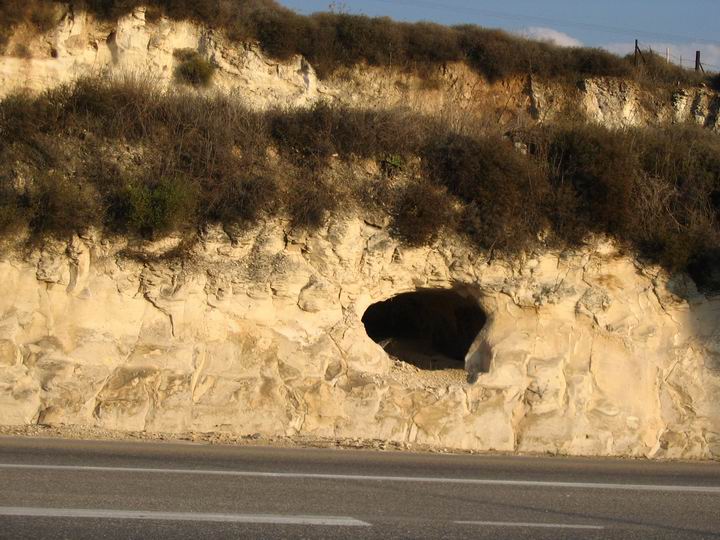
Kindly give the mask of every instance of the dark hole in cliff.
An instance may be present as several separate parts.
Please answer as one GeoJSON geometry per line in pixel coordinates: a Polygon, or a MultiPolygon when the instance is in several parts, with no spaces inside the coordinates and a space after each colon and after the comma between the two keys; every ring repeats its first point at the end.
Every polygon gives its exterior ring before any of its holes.
{"type": "Polygon", "coordinates": [[[456,369],[463,369],[465,356],[471,345],[486,322],[486,316],[476,301],[451,290],[422,290],[414,292],[402,294],[385,301],[370,305],[362,319],[369,337],[382,346],[390,356],[425,370],[456,369]]]}

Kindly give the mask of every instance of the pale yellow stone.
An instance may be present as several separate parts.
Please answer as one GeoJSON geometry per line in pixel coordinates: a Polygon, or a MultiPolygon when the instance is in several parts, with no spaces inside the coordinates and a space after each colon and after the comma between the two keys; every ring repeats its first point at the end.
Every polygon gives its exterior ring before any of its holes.
{"type": "MultiPolygon", "coordinates": [[[[428,248],[409,249],[361,218],[335,221],[315,235],[296,237],[282,219],[263,223],[232,240],[219,229],[210,229],[187,265],[132,262],[117,255],[126,242],[74,238],[67,244],[53,242],[32,253],[10,250],[0,266],[0,424],[72,424],[123,430],[212,431],[249,434],[381,439],[464,449],[562,453],[573,455],[615,455],[696,458],[718,457],[720,434],[720,299],[702,296],[687,278],[669,277],[657,267],[643,266],[601,241],[562,257],[552,251],[537,253],[524,263],[491,262],[451,236],[428,248]],[[366,334],[360,319],[367,306],[405,292],[430,286],[452,288],[475,298],[489,319],[468,353],[465,368],[478,379],[473,386],[459,376],[400,369],[366,334]],[[266,252],[273,261],[292,260],[281,273],[254,257],[266,252]],[[286,246],[276,238],[295,238],[286,246]]],[[[163,242],[147,246],[156,254],[176,244],[163,242]]]]}

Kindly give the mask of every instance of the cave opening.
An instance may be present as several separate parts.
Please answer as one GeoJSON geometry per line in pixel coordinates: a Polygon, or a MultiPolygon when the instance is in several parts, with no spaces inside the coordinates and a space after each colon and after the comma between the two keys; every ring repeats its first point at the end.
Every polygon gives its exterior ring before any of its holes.
{"type": "Polygon", "coordinates": [[[488,318],[477,302],[452,290],[419,290],[414,292],[404,293],[370,306],[363,315],[362,319],[369,337],[381,346],[390,356],[424,370],[464,369],[464,357],[488,318]]]}

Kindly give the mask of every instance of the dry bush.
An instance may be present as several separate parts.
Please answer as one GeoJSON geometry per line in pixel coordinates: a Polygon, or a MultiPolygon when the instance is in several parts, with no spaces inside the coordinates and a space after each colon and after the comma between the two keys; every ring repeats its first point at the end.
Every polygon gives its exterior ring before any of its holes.
{"type": "Polygon", "coordinates": [[[471,26],[459,27],[462,33],[462,47],[470,64],[492,81],[513,75],[538,74],[548,77],[572,77],[579,78],[589,76],[626,76],[630,74],[629,64],[615,55],[598,49],[584,48],[565,48],[546,43],[516,37],[499,30],[489,30],[471,26]]]}
{"type": "Polygon", "coordinates": [[[58,125],[61,119],[64,96],[64,89],[59,89],[46,92],[38,97],[33,97],[27,94],[13,94],[4,98],[0,103],[0,151],[16,142],[30,141],[36,134],[44,132],[58,125]]]}
{"type": "Polygon", "coordinates": [[[462,33],[462,48],[466,53],[469,64],[480,72],[491,81],[500,79],[516,73],[530,67],[523,55],[518,57],[513,53],[517,52],[513,46],[515,39],[504,32],[498,30],[494,31],[487,31],[478,27],[461,27],[462,33]]]}
{"type": "Polygon", "coordinates": [[[532,159],[518,153],[510,143],[496,138],[474,138],[450,133],[446,138],[431,140],[423,156],[429,178],[443,186],[466,203],[462,218],[462,229],[481,247],[512,251],[523,248],[533,241],[544,226],[543,205],[548,189],[547,179],[541,172],[540,165],[532,159]]]}
{"type": "Polygon", "coordinates": [[[393,155],[404,156],[417,153],[431,133],[441,133],[442,127],[432,120],[403,111],[360,110],[335,107],[321,103],[309,109],[272,111],[269,116],[270,131],[274,141],[288,156],[303,166],[323,164],[334,153],[346,158],[352,156],[370,158],[393,155]]]}
{"type": "MultiPolygon", "coordinates": [[[[718,226],[720,222],[720,143],[715,135],[696,127],[678,127],[671,129],[660,130],[654,129],[646,130],[639,139],[639,152],[645,174],[640,196],[635,199],[636,213],[644,218],[635,229],[635,242],[670,268],[680,269],[690,266],[699,282],[704,280],[699,261],[708,259],[708,254],[715,253],[719,242],[718,226]]],[[[718,272],[718,267],[706,266],[707,276],[718,272]]]]}
{"type": "Polygon", "coordinates": [[[312,22],[307,18],[286,10],[265,9],[253,13],[251,20],[251,27],[246,27],[250,37],[258,39],[263,49],[268,55],[281,60],[285,60],[296,54],[301,54],[305,51],[311,50],[310,39],[315,34],[312,22]]]}
{"type": "Polygon", "coordinates": [[[329,105],[319,104],[310,109],[290,110],[275,110],[270,113],[269,123],[271,136],[275,142],[289,158],[301,164],[304,163],[316,165],[325,161],[335,152],[335,146],[332,138],[332,134],[340,120],[329,105]]]}
{"type": "Polygon", "coordinates": [[[23,202],[11,185],[7,185],[6,179],[0,177],[0,235],[11,235],[21,228],[26,224],[26,213],[23,202]]]}
{"type": "Polygon", "coordinates": [[[710,87],[716,91],[720,91],[720,74],[717,73],[712,76],[711,77],[709,83],[710,87]]]}
{"type": "Polygon", "coordinates": [[[454,231],[457,225],[456,213],[453,207],[452,198],[444,187],[435,185],[421,179],[414,179],[405,185],[398,196],[393,209],[392,227],[394,232],[402,241],[411,246],[420,246],[430,244],[436,240],[443,230],[454,231]]]}
{"type": "Polygon", "coordinates": [[[636,129],[621,131],[611,131],[598,127],[581,126],[565,128],[544,129],[542,134],[534,139],[534,151],[547,159],[552,187],[547,203],[548,213],[555,235],[563,242],[572,244],[580,241],[589,233],[607,233],[633,247],[643,255],[662,264],[670,270],[689,270],[697,282],[707,289],[720,289],[716,256],[720,241],[720,142],[714,134],[696,126],[636,129]]]}
{"type": "MultiPolygon", "coordinates": [[[[684,84],[698,84],[711,81],[706,75],[683,67],[673,63],[668,63],[664,57],[649,51],[643,51],[639,66],[634,75],[637,80],[657,84],[666,84],[673,85],[677,83],[684,84]]],[[[624,60],[629,64],[634,63],[634,55],[627,55],[624,60]]]]}
{"type": "Polygon", "coordinates": [[[28,208],[30,215],[29,223],[33,233],[38,236],[49,235],[55,235],[66,236],[92,225],[97,225],[103,213],[96,194],[91,186],[79,179],[71,178],[58,172],[48,171],[37,176],[28,191],[28,208]]]}
{"type": "Polygon", "coordinates": [[[573,241],[579,240],[591,232],[605,232],[624,237],[632,228],[634,215],[632,204],[634,184],[640,173],[639,157],[629,137],[621,132],[610,132],[606,129],[594,126],[581,126],[557,130],[553,133],[548,158],[551,168],[551,180],[560,196],[553,201],[555,208],[553,214],[564,217],[564,221],[554,220],[555,231],[563,238],[573,241]],[[561,207],[564,203],[570,206],[571,213],[561,207]]]}
{"type": "Polygon", "coordinates": [[[329,216],[337,211],[339,204],[339,197],[336,187],[317,175],[296,179],[289,192],[286,203],[288,213],[291,219],[292,226],[309,231],[317,230],[325,224],[329,216]]]}
{"type": "Polygon", "coordinates": [[[179,49],[174,51],[174,56],[177,60],[178,64],[175,69],[175,77],[178,82],[195,86],[199,86],[206,87],[210,85],[216,68],[213,64],[196,51],[191,49],[179,49]]]}
{"type": "Polygon", "coordinates": [[[454,29],[432,23],[421,22],[413,24],[404,24],[399,27],[404,35],[404,50],[394,58],[394,63],[404,63],[403,55],[411,62],[419,64],[441,64],[461,60],[467,55],[467,50],[462,48],[461,33],[454,29]]]}
{"type": "Polygon", "coordinates": [[[687,267],[688,272],[695,282],[700,290],[716,294],[720,292],[720,249],[716,246],[718,245],[717,236],[710,241],[706,241],[704,246],[701,247],[692,258],[687,267]]]}
{"type": "Polygon", "coordinates": [[[201,206],[205,213],[205,221],[216,221],[226,224],[253,224],[264,213],[271,214],[277,211],[277,202],[280,196],[278,186],[274,178],[263,174],[238,176],[217,184],[212,189],[203,191],[203,200],[201,206]]]}
{"type": "Polygon", "coordinates": [[[136,140],[147,137],[150,130],[156,128],[160,122],[159,110],[166,102],[158,88],[149,81],[128,76],[114,79],[89,78],[81,79],[72,85],[62,90],[61,94],[52,97],[56,107],[62,110],[61,121],[67,125],[75,124],[80,127],[109,137],[136,140]]]}

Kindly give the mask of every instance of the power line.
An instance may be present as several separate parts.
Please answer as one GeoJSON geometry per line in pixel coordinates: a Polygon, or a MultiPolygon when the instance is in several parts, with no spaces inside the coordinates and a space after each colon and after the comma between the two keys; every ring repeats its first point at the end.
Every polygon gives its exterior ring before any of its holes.
{"type": "Polygon", "coordinates": [[[492,18],[522,22],[532,22],[572,28],[602,32],[608,34],[621,35],[628,38],[636,36],[644,36],[651,39],[670,40],[682,40],[697,43],[720,45],[720,41],[698,38],[677,34],[653,32],[629,28],[567,20],[538,16],[516,14],[476,7],[451,5],[429,0],[366,0],[370,2],[389,5],[398,5],[417,8],[421,7],[446,11],[451,10],[481,14],[492,18]]]}

